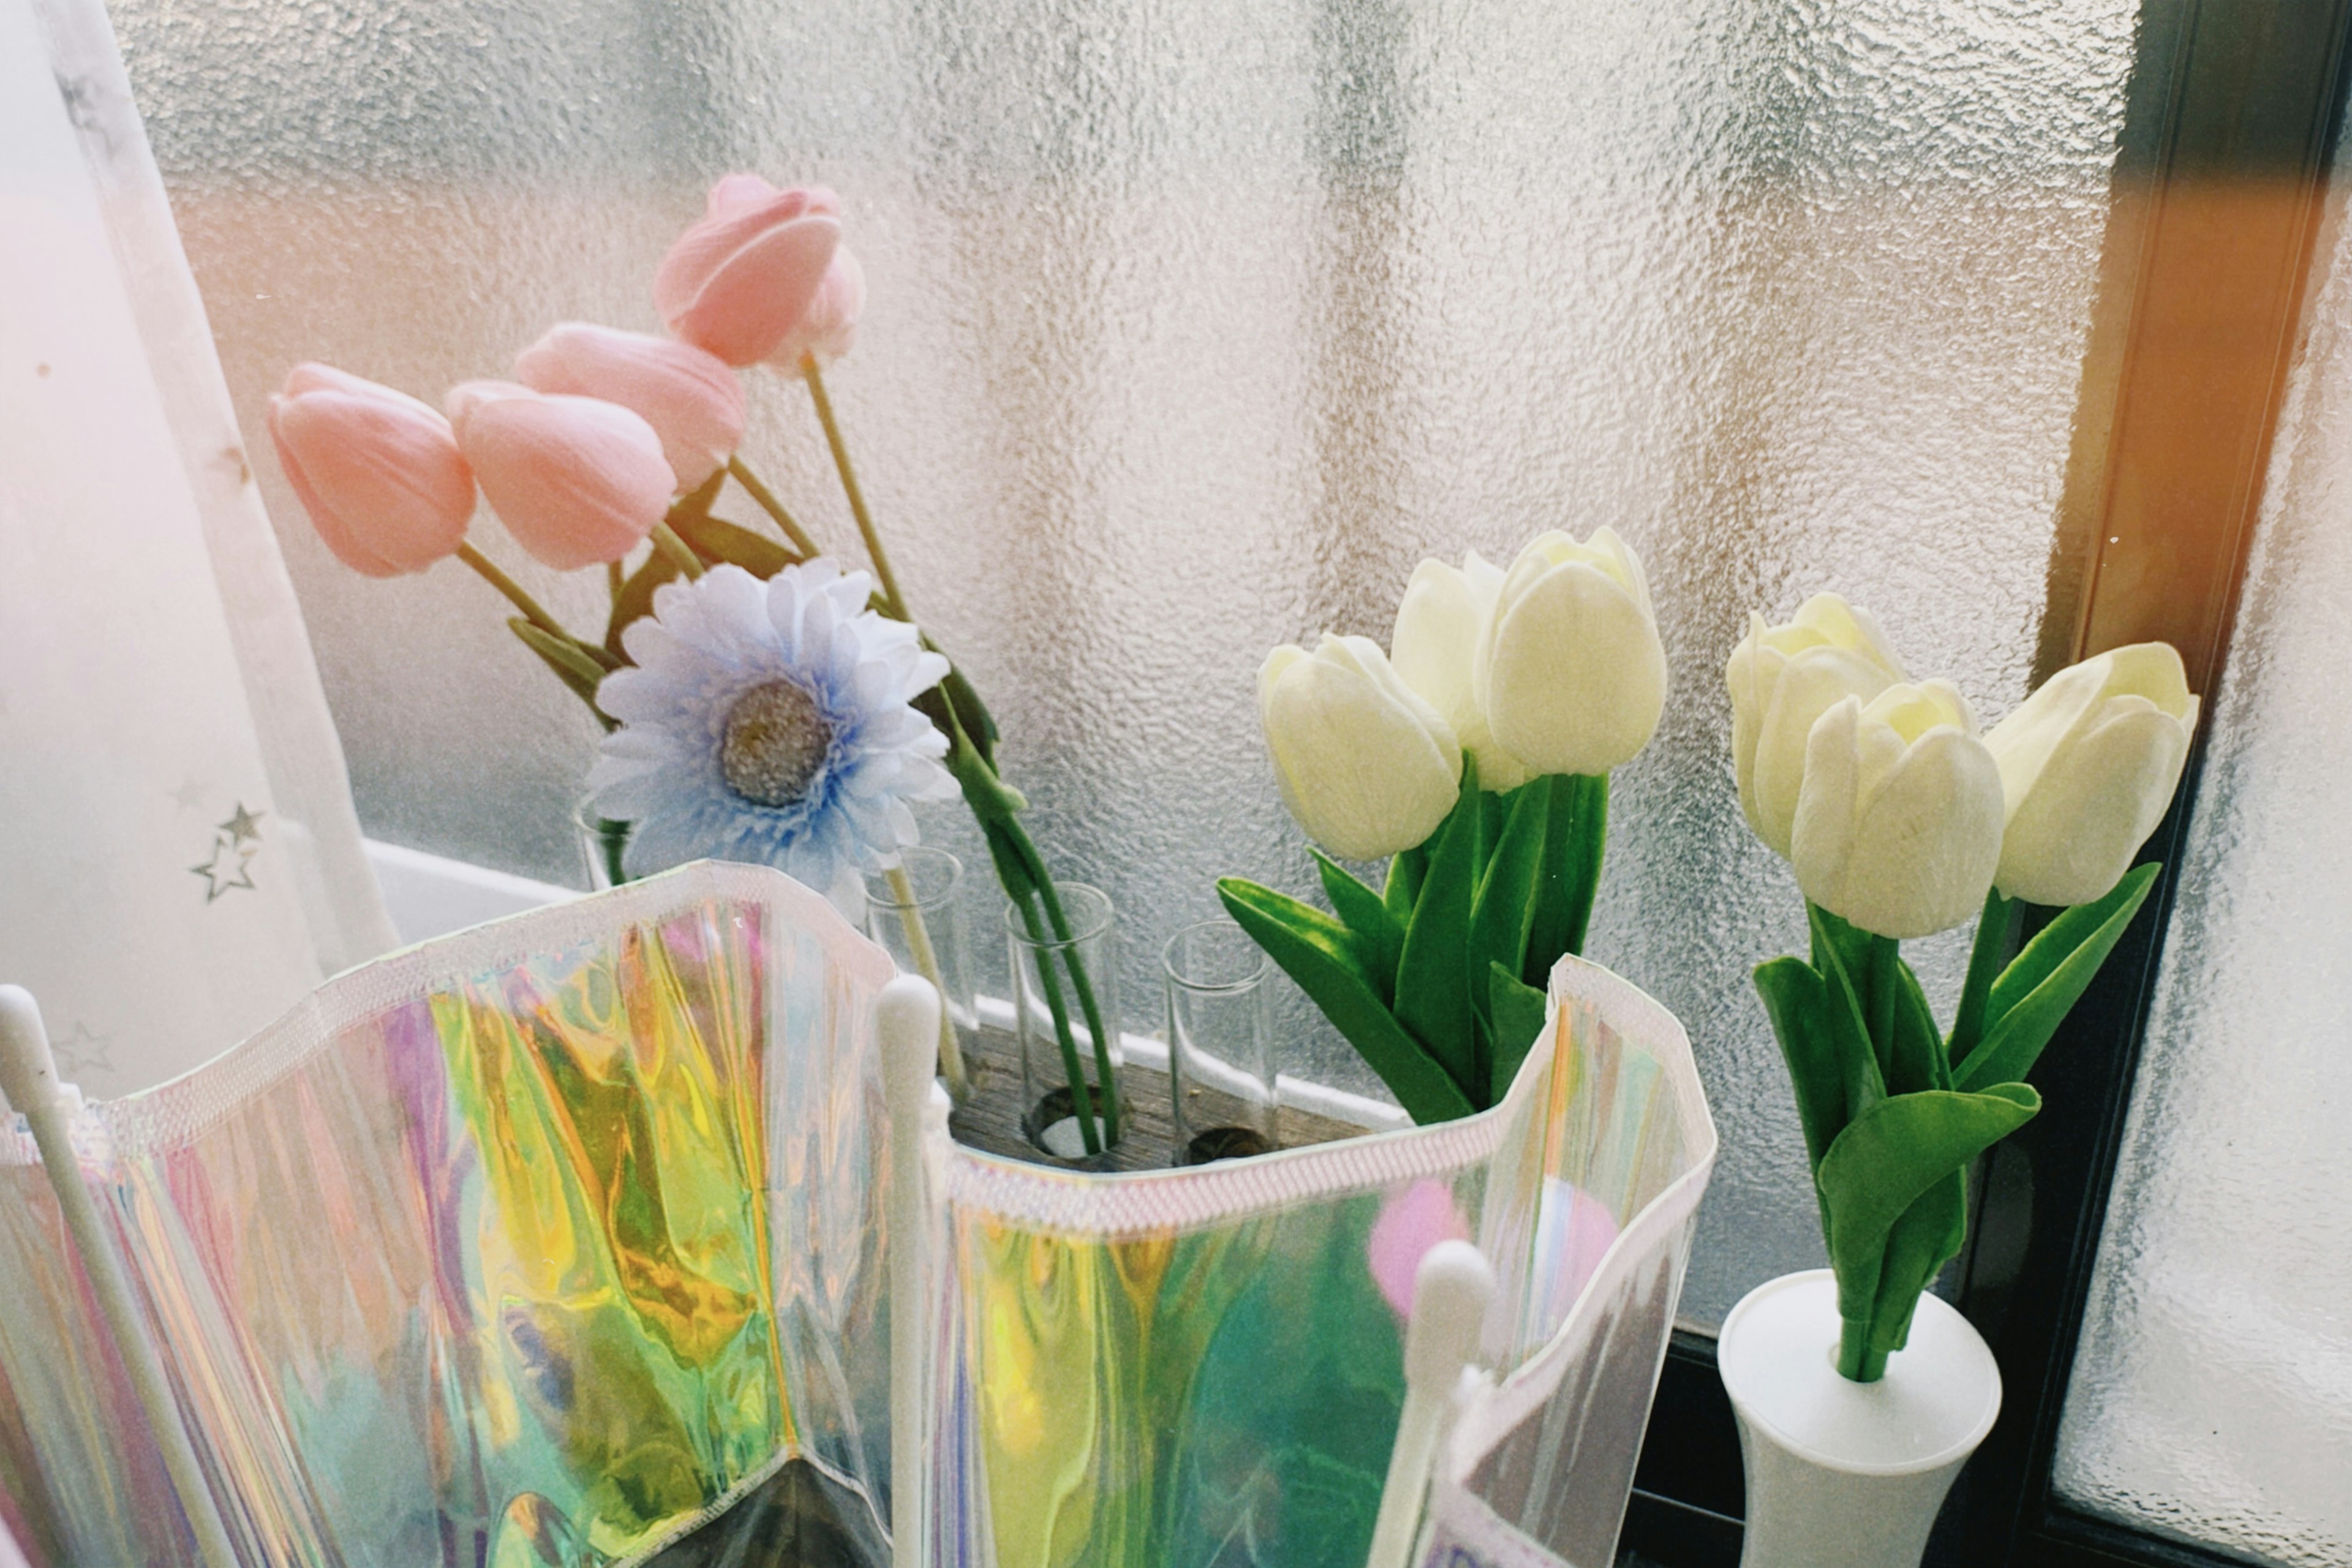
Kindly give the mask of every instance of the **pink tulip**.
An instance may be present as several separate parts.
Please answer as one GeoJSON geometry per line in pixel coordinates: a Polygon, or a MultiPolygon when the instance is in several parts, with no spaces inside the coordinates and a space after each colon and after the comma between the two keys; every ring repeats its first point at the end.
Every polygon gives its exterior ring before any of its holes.
{"type": "Polygon", "coordinates": [[[517,380],[541,393],[597,397],[637,413],[657,432],[680,491],[695,489],[724,464],[740,442],[746,421],[746,395],[734,372],[724,362],[691,343],[583,323],[561,323],[517,358],[517,380]]]}
{"type": "Polygon", "coordinates": [[[830,364],[849,353],[866,300],[866,284],[862,268],[846,247],[838,247],[808,310],[794,328],[765,356],[765,361],[797,374],[803,355],[813,355],[821,365],[830,364]]]}
{"type": "Polygon", "coordinates": [[[268,405],[267,421],[282,468],[328,549],[350,568],[374,578],[417,573],[454,552],[463,542],[475,503],[475,482],[446,418],[415,398],[323,364],[307,363],[296,365],[268,405]]]}
{"type": "Polygon", "coordinates": [[[839,240],[839,202],[832,191],[821,186],[778,190],[756,175],[736,174],[716,183],[708,195],[706,217],[688,228],[671,247],[657,268],[654,287],[656,307],[673,333],[738,367],[766,358],[803,322],[826,279],[839,240]]]}
{"type": "Polygon", "coordinates": [[[1424,1255],[1441,1241],[1469,1239],[1469,1226],[1446,1184],[1424,1177],[1390,1194],[1376,1218],[1368,1240],[1368,1261],[1373,1279],[1393,1310],[1403,1318],[1411,1315],[1418,1268],[1424,1255]]]}
{"type": "Polygon", "coordinates": [[[453,388],[446,401],[458,445],[472,466],[485,496],[517,542],[542,563],[562,571],[619,560],[643,541],[667,512],[675,479],[659,437],[643,416],[614,403],[572,395],[548,395],[513,383],[476,380],[453,388]]]}

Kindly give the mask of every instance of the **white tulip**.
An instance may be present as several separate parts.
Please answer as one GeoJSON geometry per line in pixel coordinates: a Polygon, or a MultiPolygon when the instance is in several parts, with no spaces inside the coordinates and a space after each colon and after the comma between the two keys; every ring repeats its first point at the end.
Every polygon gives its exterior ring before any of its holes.
{"type": "Polygon", "coordinates": [[[1554,530],[1528,542],[1505,575],[1473,665],[1474,694],[1496,741],[1538,773],[1601,774],[1632,759],[1650,742],[1662,715],[1668,675],[1647,585],[1639,562],[1612,531],[1602,526],[1583,544],[1554,530]]]}
{"type": "Polygon", "coordinates": [[[1733,746],[1739,801],[1748,821],[1762,843],[1787,858],[1803,775],[1807,740],[1816,719],[1848,695],[1866,702],[1906,677],[1874,618],[1832,593],[1810,597],[1790,623],[1771,626],[1751,612],[1749,631],[1727,660],[1725,676],[1733,708],[1733,746]]]}
{"type": "Polygon", "coordinates": [[[1397,675],[1447,721],[1464,749],[1476,761],[1480,787],[1496,792],[1516,788],[1536,776],[1530,768],[1495,742],[1475,694],[1473,668],[1479,639],[1503,583],[1503,572],[1470,550],[1459,569],[1430,558],[1420,563],[1399,605],[1391,643],[1390,661],[1397,675]]]}
{"type": "Polygon", "coordinates": [[[1811,727],[1791,839],[1791,862],[1806,898],[1865,931],[1897,940],[1926,936],[1961,923],[1979,911],[2000,862],[2004,806],[2000,773],[1964,699],[1948,682],[1890,685],[1868,703],[1850,695],[1831,706],[1811,727]]]}
{"type": "Polygon", "coordinates": [[[1372,859],[1422,844],[1442,824],[1458,799],[1462,753],[1458,741],[1444,717],[1400,679],[1376,643],[1360,637],[1338,637],[1327,634],[1313,654],[1291,644],[1277,648],[1264,661],[1259,677],[1262,720],[1284,801],[1308,836],[1342,859],[1372,859]]]}
{"type": "Polygon", "coordinates": [[[2182,772],[2199,710],[2199,700],[2188,691],[2182,659],[2168,643],[2144,643],[2114,649],[2060,671],[1989,733],[1987,742],[2001,773],[2008,823],[1996,882],[2006,897],[2059,908],[2094,901],[2112,889],[2164,814],[2182,772]]]}

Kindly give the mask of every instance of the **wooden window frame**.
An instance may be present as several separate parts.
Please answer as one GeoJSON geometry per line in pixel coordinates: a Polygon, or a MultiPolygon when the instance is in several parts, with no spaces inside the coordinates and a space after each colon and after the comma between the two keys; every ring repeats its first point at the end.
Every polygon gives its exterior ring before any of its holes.
{"type": "MultiPolygon", "coordinates": [[[[2181,650],[2194,691],[2211,693],[2222,670],[2287,379],[2301,337],[2346,100],[2352,0],[2146,0],[2141,16],[2048,589],[2036,681],[2077,658],[2126,643],[2162,638],[2181,650]]],[[[2051,1482],[2060,1420],[2074,1359],[2204,757],[2200,733],[2173,808],[2141,854],[2167,867],[2145,909],[2032,1075],[2051,1109],[1995,1151],[1977,1173],[1973,1236],[1958,1268],[1958,1304],[1995,1349],[2006,1385],[2000,1420],[1952,1493],[1927,1556],[1927,1568],[2223,1568],[2241,1560],[2098,1518],[2069,1505],[2051,1482]]],[[[1706,1336],[1681,1333],[1669,1353],[1625,1525],[1625,1546],[1671,1568],[1729,1568],[1738,1558],[1743,1488],[1737,1433],[1706,1336]]]]}

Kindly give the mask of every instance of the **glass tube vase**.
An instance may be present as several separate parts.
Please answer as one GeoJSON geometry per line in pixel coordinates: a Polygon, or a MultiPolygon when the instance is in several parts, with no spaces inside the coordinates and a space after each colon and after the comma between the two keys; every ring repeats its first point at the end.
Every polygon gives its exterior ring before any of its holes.
{"type": "Polygon", "coordinates": [[[1243,929],[1230,919],[1216,918],[1185,927],[1168,941],[1162,954],[1176,1162],[1188,1164],[1267,1152],[1278,1148],[1276,1077],[1273,1057],[1268,957],[1243,929]]]}
{"type": "Polygon", "coordinates": [[[895,871],[872,874],[866,878],[868,935],[888,952],[901,973],[923,976],[940,993],[942,1005],[940,1072],[952,1097],[961,1102],[966,1095],[966,1048],[977,1026],[960,898],[964,868],[960,858],[944,849],[917,845],[899,850],[900,865],[895,871]]]}
{"type": "Polygon", "coordinates": [[[1008,908],[1006,915],[1016,1034],[1022,1069],[1023,1132],[1035,1148],[1056,1159],[1086,1163],[1118,1147],[1128,1132],[1118,1022],[1116,927],[1111,901],[1100,889],[1083,883],[1061,882],[1053,898],[1008,908]]]}

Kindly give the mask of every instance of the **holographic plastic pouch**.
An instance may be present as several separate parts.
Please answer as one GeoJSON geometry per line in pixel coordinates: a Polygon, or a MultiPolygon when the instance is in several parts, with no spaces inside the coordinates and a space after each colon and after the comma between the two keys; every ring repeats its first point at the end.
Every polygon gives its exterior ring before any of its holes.
{"type": "Polygon", "coordinates": [[[1524,1205],[1481,1241],[1490,1255],[1523,1279],[1505,1352],[1462,1401],[1431,1493],[1429,1563],[1435,1568],[1546,1568],[1612,1564],[1659,1373],[1674,1324],[1698,1205],[1711,1171],[1717,1141],[1685,1035],[1665,1009],[1603,968],[1566,957],[1551,976],[1554,1058],[1519,1153],[1526,1174],[1508,1185],[1524,1205]]]}
{"type": "Polygon", "coordinates": [[[933,1560],[985,1568],[1352,1568],[1365,1562],[1402,1399],[1402,1332],[1421,1253],[1449,1237],[1477,1240],[1500,1277],[1481,1359],[1501,1380],[1465,1411],[1452,1447],[1478,1459],[1475,1476],[1443,1478],[1494,1523],[1488,1536],[1587,1565],[1609,1563],[1672,1319],[1694,1211],[1714,1158],[1715,1137],[1682,1030],[1663,1008],[1598,967],[1570,959],[1554,973],[1554,1021],[1502,1105],[1466,1120],[1193,1169],[1101,1177],[1013,1163],[958,1146],[939,1152],[944,1213],[938,1253],[933,1560]]]}
{"type": "MultiPolygon", "coordinates": [[[[81,1172],[116,1230],[215,1498],[250,1568],[866,1568],[887,1561],[890,1383],[886,1153],[872,1002],[890,965],[816,897],[770,870],[704,865],[417,948],[332,980],[293,1014],[184,1079],[80,1116],[81,1172]]],[[[1715,1141],[1681,1031],[1665,1011],[1596,967],[1568,961],[1554,975],[1555,1021],[1501,1106],[1464,1121],[1189,1170],[1104,1177],[1003,1162],[928,1135],[927,1528],[930,1561],[986,1568],[1351,1568],[1364,1561],[1402,1398],[1402,1330],[1421,1253],[1448,1237],[1477,1241],[1501,1280],[1479,1360],[1490,1377],[1462,1408],[1433,1495],[1433,1540],[1487,1543],[1467,1561],[1608,1563],[1715,1141]]],[[[0,1520],[40,1568],[194,1563],[186,1531],[23,1136],[0,1129],[0,1520]]]]}
{"type": "MultiPolygon", "coordinates": [[[[84,1115],[84,1171],[115,1226],[241,1555],[257,1566],[570,1568],[644,1562],[690,1535],[698,1568],[781,1563],[772,1489],[786,1458],[803,1457],[849,1512],[881,1517],[888,1384],[870,1002],[891,966],[814,895],[772,871],[707,865],[408,951],[331,981],[291,1015],[191,1076],[84,1115]]],[[[103,1352],[26,1139],[0,1147],[0,1364],[12,1414],[0,1421],[0,1479],[18,1502],[30,1550],[48,1565],[184,1563],[191,1557],[125,1385],[103,1352]]]]}

